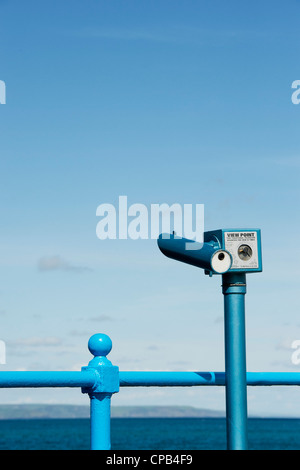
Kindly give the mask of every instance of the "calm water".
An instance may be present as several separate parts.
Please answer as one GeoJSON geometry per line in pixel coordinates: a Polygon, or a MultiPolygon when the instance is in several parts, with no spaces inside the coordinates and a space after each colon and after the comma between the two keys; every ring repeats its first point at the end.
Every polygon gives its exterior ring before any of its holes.
{"type": "MultiPolygon", "coordinates": [[[[226,448],[226,424],[224,419],[191,418],[187,419],[157,419],[112,419],[112,450],[222,450],[226,448]]],[[[34,420],[0,421],[0,450],[89,450],[89,420],[83,419],[73,420],[34,420]]],[[[266,450],[300,450],[300,419],[249,419],[249,449],[266,450]]]]}

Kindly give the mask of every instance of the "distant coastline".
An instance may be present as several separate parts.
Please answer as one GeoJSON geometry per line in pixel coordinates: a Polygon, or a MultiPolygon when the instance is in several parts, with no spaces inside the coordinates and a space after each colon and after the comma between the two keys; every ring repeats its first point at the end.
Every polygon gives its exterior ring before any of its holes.
{"type": "MultiPolygon", "coordinates": [[[[79,405],[59,405],[37,404],[31,404],[17,405],[9,404],[7,405],[0,405],[0,420],[29,419],[77,419],[90,417],[90,410],[89,406],[79,405]]],[[[112,418],[218,418],[225,417],[225,413],[213,410],[202,409],[186,406],[113,406],[111,413],[112,418]]]]}

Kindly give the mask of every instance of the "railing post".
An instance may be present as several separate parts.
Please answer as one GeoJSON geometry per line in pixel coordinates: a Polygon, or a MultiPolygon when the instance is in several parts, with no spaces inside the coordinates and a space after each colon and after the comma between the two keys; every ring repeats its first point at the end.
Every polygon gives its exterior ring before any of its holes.
{"type": "Polygon", "coordinates": [[[83,388],[82,393],[88,393],[90,398],[90,405],[91,441],[91,450],[111,450],[110,428],[111,412],[110,414],[111,396],[119,391],[119,368],[113,365],[106,357],[110,352],[112,348],[112,343],[110,338],[104,334],[96,334],[91,337],[88,344],[89,350],[94,356],[87,367],[83,367],[82,370],[94,370],[98,379],[92,388],[83,388]]]}
{"type": "Polygon", "coordinates": [[[246,283],[246,275],[243,273],[228,273],[223,276],[223,286],[225,317],[225,365],[226,373],[225,377],[226,393],[227,438],[227,442],[228,450],[247,450],[248,446],[247,425],[247,385],[245,323],[245,305],[246,283]]]}

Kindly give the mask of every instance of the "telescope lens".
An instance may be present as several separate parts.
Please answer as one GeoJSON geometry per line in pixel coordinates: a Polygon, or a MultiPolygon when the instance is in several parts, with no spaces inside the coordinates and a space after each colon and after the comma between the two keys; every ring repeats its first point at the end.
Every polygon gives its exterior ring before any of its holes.
{"type": "Polygon", "coordinates": [[[219,274],[223,274],[227,272],[230,268],[232,263],[232,261],[231,257],[229,253],[225,251],[217,251],[213,256],[211,260],[211,266],[214,271],[219,274]]]}

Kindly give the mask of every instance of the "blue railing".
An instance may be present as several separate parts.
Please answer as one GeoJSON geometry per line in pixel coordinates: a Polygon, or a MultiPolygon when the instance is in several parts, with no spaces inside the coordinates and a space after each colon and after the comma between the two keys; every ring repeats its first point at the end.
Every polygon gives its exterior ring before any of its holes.
{"type": "MultiPolygon", "coordinates": [[[[111,415],[110,411],[112,394],[119,392],[120,387],[149,387],[153,386],[164,387],[216,386],[226,386],[226,374],[222,372],[152,372],[134,371],[122,372],[107,359],[112,347],[112,342],[106,334],[96,334],[90,338],[88,346],[94,357],[90,362],[88,366],[77,372],[26,372],[21,371],[13,372],[0,372],[0,388],[81,388],[83,393],[88,393],[90,400],[91,446],[91,450],[111,450],[110,427],[111,415]]],[[[272,386],[277,385],[300,386],[300,372],[289,373],[281,372],[247,372],[247,386],[272,386]]],[[[227,436],[228,441],[232,436],[227,436]]]]}

